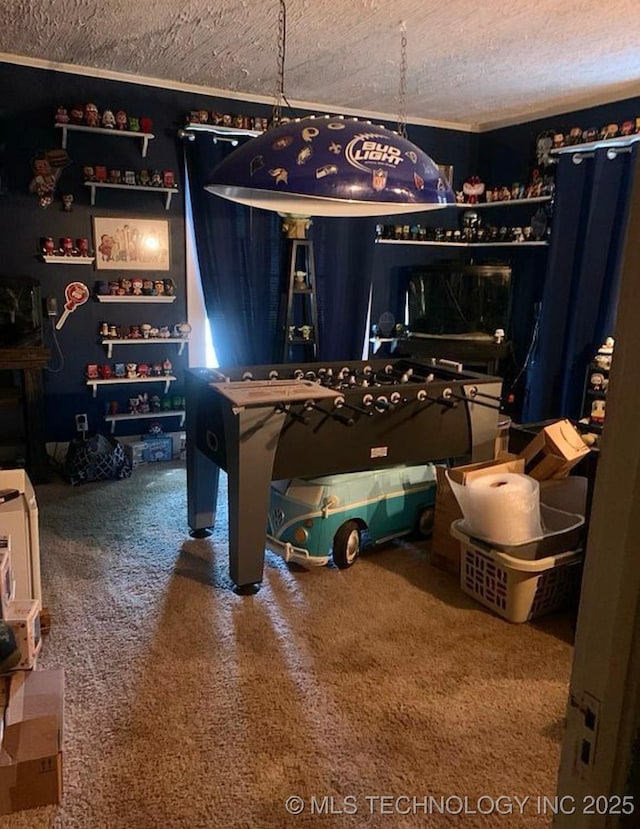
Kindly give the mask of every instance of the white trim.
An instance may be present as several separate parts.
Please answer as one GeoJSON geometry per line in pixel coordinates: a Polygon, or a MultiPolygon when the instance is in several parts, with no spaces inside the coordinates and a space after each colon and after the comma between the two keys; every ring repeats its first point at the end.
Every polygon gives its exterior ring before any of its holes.
{"type": "MultiPolygon", "coordinates": [[[[620,102],[640,96],[640,85],[637,80],[626,84],[619,84],[597,94],[576,95],[554,100],[536,110],[524,110],[505,117],[479,122],[475,125],[476,131],[482,133],[513,126],[529,123],[537,120],[550,118],[558,116],[566,116],[574,112],[620,102]]],[[[633,117],[633,112],[630,112],[629,117],[633,117]]]]}
{"type": "MultiPolygon", "coordinates": [[[[472,133],[482,133],[527,123],[545,118],[564,115],[577,111],[619,102],[640,96],[640,86],[636,80],[625,84],[619,84],[597,95],[571,96],[534,110],[525,110],[493,120],[473,122],[442,121],[411,116],[407,118],[408,124],[472,133]]],[[[0,51],[0,62],[84,76],[136,84],[146,86],[242,101],[272,105],[273,97],[210,87],[98,68],[52,61],[0,51]]],[[[346,108],[290,98],[290,103],[293,108],[305,109],[313,112],[334,114],[338,113],[351,116],[395,122],[397,114],[346,108]]]]}
{"type": "MultiPolygon", "coordinates": [[[[159,88],[240,101],[273,105],[273,96],[258,95],[245,92],[241,93],[219,88],[185,83],[167,79],[163,79],[98,68],[52,61],[9,53],[0,52],[0,62],[26,66],[71,74],[159,88]]],[[[356,117],[396,122],[397,114],[384,113],[334,106],[290,98],[289,102],[292,108],[308,110],[312,112],[334,114],[338,113],[356,117]]],[[[473,124],[418,118],[412,118],[407,122],[419,126],[425,126],[462,132],[478,132],[478,126],[473,124]]]]}

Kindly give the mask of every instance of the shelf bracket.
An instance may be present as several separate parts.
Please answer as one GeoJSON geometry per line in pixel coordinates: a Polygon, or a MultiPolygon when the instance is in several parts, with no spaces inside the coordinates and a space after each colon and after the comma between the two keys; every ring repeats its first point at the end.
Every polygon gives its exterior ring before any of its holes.
{"type": "Polygon", "coordinates": [[[147,135],[145,134],[145,135],[141,136],[142,140],[142,157],[144,158],[147,156],[147,152],[149,140],[147,135]]]}
{"type": "Polygon", "coordinates": [[[97,394],[97,383],[90,383],[93,393],[93,398],[96,398],[97,394]]]}
{"type": "Polygon", "coordinates": [[[96,188],[94,184],[93,183],[89,183],[90,189],[90,202],[91,206],[95,206],[96,196],[96,188]]]}
{"type": "Polygon", "coordinates": [[[169,210],[172,196],[172,191],[171,193],[170,191],[166,193],[165,206],[165,210],[169,210]]]}

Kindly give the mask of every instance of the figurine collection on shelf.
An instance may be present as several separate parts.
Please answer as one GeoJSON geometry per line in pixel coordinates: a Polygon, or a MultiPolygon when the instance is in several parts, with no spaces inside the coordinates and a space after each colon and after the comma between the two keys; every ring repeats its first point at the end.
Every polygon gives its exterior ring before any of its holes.
{"type": "MultiPolygon", "coordinates": [[[[154,394],[150,395],[145,392],[129,395],[124,404],[118,400],[112,400],[105,403],[105,416],[115,416],[119,414],[133,414],[138,415],[155,414],[163,412],[184,412],[185,398],[181,395],[161,395],[154,394]]],[[[158,434],[163,432],[160,426],[158,434]]]]}
{"type": "Polygon", "coordinates": [[[457,243],[475,243],[479,244],[547,241],[550,230],[545,211],[542,207],[531,217],[530,224],[525,226],[483,225],[479,216],[475,211],[465,211],[460,228],[428,227],[420,225],[390,225],[376,224],[376,238],[383,240],[396,240],[426,242],[457,243]],[[471,212],[475,216],[467,216],[471,212]]]}
{"type": "Polygon", "coordinates": [[[153,169],[128,170],[110,169],[103,165],[84,165],[83,170],[83,177],[85,182],[92,182],[122,185],[173,188],[177,188],[174,171],[153,169]]]}
{"type": "Polygon", "coordinates": [[[58,106],[55,116],[55,122],[59,124],[68,124],[150,134],[153,126],[152,120],[146,116],[141,117],[129,115],[122,108],[115,111],[110,107],[100,111],[95,103],[89,102],[84,104],[78,104],[70,108],[63,105],[58,106]]]}
{"type": "Polygon", "coordinates": [[[112,364],[99,364],[95,363],[87,364],[85,374],[87,380],[115,380],[149,378],[159,378],[172,376],[173,366],[172,362],[167,358],[163,361],[150,363],[121,362],[112,364]]]}
{"type": "Polygon", "coordinates": [[[40,251],[43,256],[76,257],[90,257],[92,254],[88,238],[82,237],[75,239],[68,237],[60,237],[57,246],[53,237],[41,237],[40,244],[40,251]]]}
{"type": "Polygon", "coordinates": [[[248,116],[241,114],[232,114],[203,110],[192,110],[187,115],[187,125],[205,125],[256,131],[265,131],[268,127],[269,123],[267,117],[258,117],[248,116]]]}
{"type": "Polygon", "coordinates": [[[526,185],[520,182],[490,188],[476,175],[471,176],[465,181],[461,190],[456,192],[456,203],[474,205],[472,204],[504,202],[544,197],[553,197],[555,193],[555,181],[553,176],[549,174],[542,174],[539,168],[535,168],[532,172],[530,183],[526,185]]]}
{"type": "Polygon", "coordinates": [[[96,295],[108,296],[175,296],[175,286],[172,279],[167,278],[159,279],[143,278],[139,276],[125,277],[115,280],[102,280],[96,281],[94,288],[96,295]]]}
{"type": "Polygon", "coordinates": [[[145,323],[127,326],[118,326],[105,321],[100,324],[99,331],[100,337],[104,339],[175,339],[184,340],[188,339],[192,329],[191,325],[186,322],[177,323],[171,326],[167,325],[153,326],[149,323],[145,323]]]}
{"type": "Polygon", "coordinates": [[[604,424],[606,413],[606,401],[609,382],[609,374],[612,364],[615,341],[613,337],[607,337],[605,341],[600,347],[588,366],[583,403],[583,416],[579,422],[583,425],[596,428],[596,432],[600,430],[604,424]]]}
{"type": "Polygon", "coordinates": [[[585,129],[575,126],[567,130],[561,129],[546,130],[539,135],[537,141],[537,151],[539,156],[546,157],[546,153],[553,149],[557,149],[568,146],[575,146],[581,144],[627,137],[640,134],[640,117],[635,117],[619,123],[609,123],[599,127],[590,127],[585,129]]]}

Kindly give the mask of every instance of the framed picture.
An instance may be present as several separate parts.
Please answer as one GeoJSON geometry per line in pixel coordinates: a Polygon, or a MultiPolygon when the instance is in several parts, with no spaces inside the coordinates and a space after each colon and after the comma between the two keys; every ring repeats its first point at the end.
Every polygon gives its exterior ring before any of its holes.
{"type": "Polygon", "coordinates": [[[164,219],[114,218],[93,217],[93,227],[96,270],[142,270],[165,271],[170,270],[169,221],[164,219]]]}
{"type": "Polygon", "coordinates": [[[440,173],[446,182],[453,188],[453,172],[454,170],[453,165],[437,164],[440,173]]]}

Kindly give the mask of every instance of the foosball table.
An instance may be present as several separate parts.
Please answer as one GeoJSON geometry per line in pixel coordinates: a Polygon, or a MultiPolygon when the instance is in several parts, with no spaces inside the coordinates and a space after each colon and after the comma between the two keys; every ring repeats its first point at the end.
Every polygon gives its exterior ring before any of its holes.
{"type": "Polygon", "coordinates": [[[186,410],[188,522],[193,536],[205,536],[214,525],[220,469],[228,474],[229,564],[231,578],[241,592],[254,591],[262,580],[271,481],[296,477],[310,477],[461,458],[477,461],[493,459],[502,387],[501,378],[465,371],[461,365],[432,359],[390,359],[334,363],[287,364],[210,369],[198,368],[186,370],[186,410]]]}

